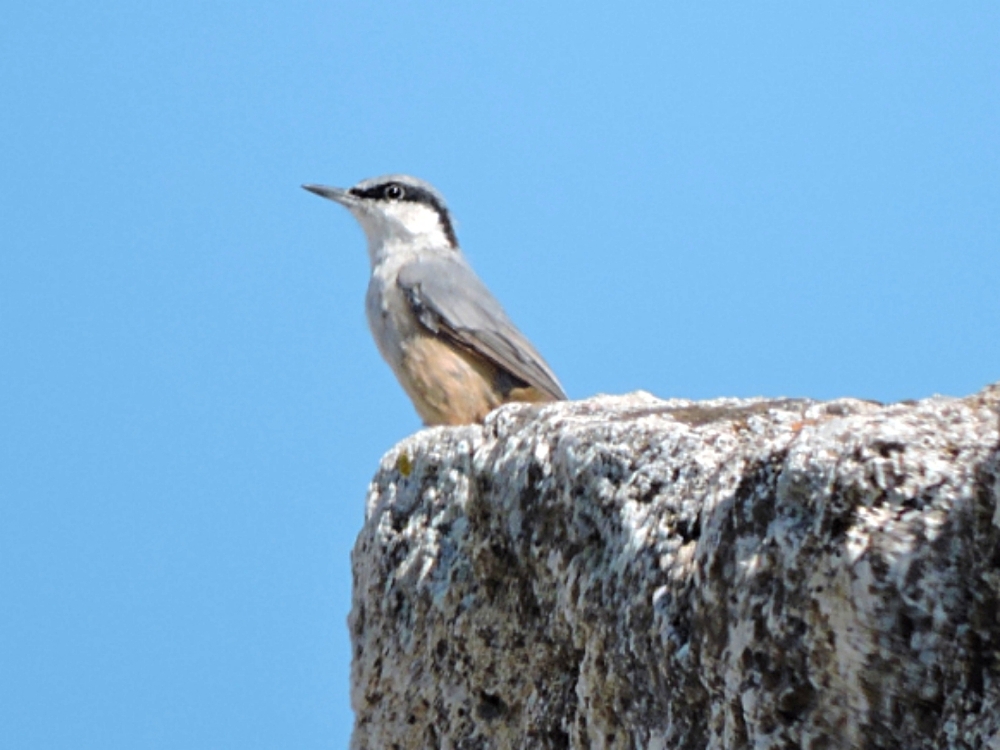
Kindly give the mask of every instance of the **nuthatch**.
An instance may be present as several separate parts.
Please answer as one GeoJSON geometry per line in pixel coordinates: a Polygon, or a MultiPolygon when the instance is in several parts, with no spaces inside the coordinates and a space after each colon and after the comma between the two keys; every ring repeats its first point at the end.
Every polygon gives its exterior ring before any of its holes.
{"type": "Polygon", "coordinates": [[[366,297],[367,318],[378,349],[395,374],[426,425],[465,424],[481,421],[493,408],[511,401],[544,402],[567,398],[555,375],[534,347],[512,323],[497,300],[475,274],[461,252],[444,199],[430,184],[406,175],[391,175],[365,180],[349,189],[304,184],[304,189],[345,206],[361,225],[367,237],[371,276],[366,297]]]}

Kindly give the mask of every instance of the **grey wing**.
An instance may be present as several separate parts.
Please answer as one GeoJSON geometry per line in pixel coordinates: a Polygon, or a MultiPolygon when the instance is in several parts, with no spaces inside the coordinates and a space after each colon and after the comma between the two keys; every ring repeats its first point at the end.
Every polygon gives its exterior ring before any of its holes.
{"type": "Polygon", "coordinates": [[[565,399],[566,395],[554,374],[539,353],[510,320],[501,306],[467,264],[459,259],[444,258],[411,262],[402,267],[396,281],[406,295],[418,320],[435,334],[445,337],[485,358],[517,380],[534,387],[555,399],[565,399]]]}

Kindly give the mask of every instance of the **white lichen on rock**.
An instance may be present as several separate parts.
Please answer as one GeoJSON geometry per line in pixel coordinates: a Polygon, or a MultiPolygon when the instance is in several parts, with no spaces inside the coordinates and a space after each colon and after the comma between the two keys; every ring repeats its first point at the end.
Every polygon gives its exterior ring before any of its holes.
{"type": "Polygon", "coordinates": [[[353,748],[971,748],[992,746],[1000,732],[998,665],[1000,601],[1000,387],[963,399],[943,398],[889,405],[846,399],[823,403],[801,400],[661,401],[645,393],[547,405],[502,407],[481,426],[425,429],[386,454],[369,492],[366,523],[354,550],[352,702],[356,713],[353,748]]]}

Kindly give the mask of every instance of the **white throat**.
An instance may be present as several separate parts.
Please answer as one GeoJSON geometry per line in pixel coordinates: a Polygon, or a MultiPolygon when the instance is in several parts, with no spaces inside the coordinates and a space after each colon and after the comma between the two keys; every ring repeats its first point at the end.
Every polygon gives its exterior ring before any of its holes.
{"type": "Polygon", "coordinates": [[[424,204],[402,201],[401,202],[359,207],[351,211],[366,233],[370,261],[373,268],[383,263],[391,256],[411,256],[423,250],[450,248],[450,243],[436,211],[424,204]]]}

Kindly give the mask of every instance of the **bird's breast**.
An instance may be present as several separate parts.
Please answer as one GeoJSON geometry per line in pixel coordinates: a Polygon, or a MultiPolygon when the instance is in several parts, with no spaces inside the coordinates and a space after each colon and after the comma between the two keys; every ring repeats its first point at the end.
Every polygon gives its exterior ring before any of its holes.
{"type": "Polygon", "coordinates": [[[411,312],[408,300],[396,283],[395,275],[373,273],[368,288],[366,299],[366,314],[371,333],[382,356],[398,374],[407,344],[417,335],[419,324],[411,312]]]}

